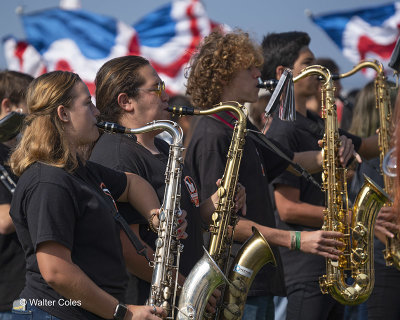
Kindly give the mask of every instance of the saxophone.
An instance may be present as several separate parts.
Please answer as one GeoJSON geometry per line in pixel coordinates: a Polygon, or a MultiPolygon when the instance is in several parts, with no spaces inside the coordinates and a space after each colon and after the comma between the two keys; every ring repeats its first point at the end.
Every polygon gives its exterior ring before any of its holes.
{"type": "Polygon", "coordinates": [[[182,154],[184,149],[182,146],[182,131],[178,124],[172,121],[164,120],[157,120],[149,123],[141,128],[131,129],[123,127],[117,124],[106,122],[101,122],[96,125],[107,132],[115,133],[138,134],[156,130],[167,131],[172,137],[172,142],[170,145],[168,161],[165,173],[165,189],[163,203],[160,209],[159,219],[158,236],[155,244],[156,248],[154,255],[154,261],[149,264],[154,268],[152,276],[151,286],[149,298],[147,304],[153,306],[160,306],[166,311],[168,315],[166,319],[175,319],[175,309],[178,285],[177,281],[178,277],[179,267],[180,255],[183,250],[183,246],[177,238],[177,226],[179,225],[177,221],[180,214],[181,180],[182,168],[183,161],[182,154]]]}
{"type": "Polygon", "coordinates": [[[243,106],[235,102],[230,104],[222,103],[208,110],[198,110],[186,107],[170,107],[169,111],[178,115],[209,115],[224,111],[229,111],[237,114],[238,120],[235,125],[227,157],[227,161],[221,183],[218,189],[219,201],[216,209],[212,216],[212,222],[210,226],[210,237],[209,251],[205,250],[204,254],[187,277],[182,289],[178,306],[179,311],[177,315],[177,320],[190,319],[200,319],[204,316],[204,310],[208,300],[215,289],[222,284],[228,283],[225,292],[222,304],[215,315],[215,319],[241,319],[241,317],[249,288],[256,274],[263,265],[269,262],[276,264],[274,256],[267,242],[261,234],[254,228],[253,234],[243,245],[229,268],[229,261],[231,246],[233,241],[234,229],[239,219],[233,208],[235,195],[246,132],[246,116],[243,110],[243,106]]]}
{"type": "MultiPolygon", "coordinates": [[[[384,189],[389,195],[393,196],[394,191],[393,178],[383,174],[382,166],[384,157],[390,150],[390,143],[389,138],[391,137],[392,121],[391,106],[389,89],[382,64],[376,60],[372,61],[362,61],[351,70],[349,72],[335,76],[338,78],[345,78],[354,74],[364,68],[370,68],[375,70],[377,74],[375,80],[375,88],[376,106],[379,112],[380,127],[378,135],[378,139],[380,155],[380,170],[383,177],[384,185],[384,189]]],[[[388,266],[393,265],[400,271],[400,241],[399,234],[396,234],[394,239],[386,237],[386,248],[384,251],[384,257],[388,266]]],[[[391,201],[385,204],[391,206],[391,201]]]]}
{"type": "Polygon", "coordinates": [[[337,120],[336,109],[334,102],[334,85],[329,70],[321,66],[316,65],[305,68],[293,81],[297,81],[308,76],[317,75],[323,78],[324,82],[321,89],[322,109],[322,116],[325,121],[325,134],[323,140],[323,159],[322,188],[325,193],[326,205],[324,216],[323,230],[343,232],[345,247],[337,249],[344,251],[338,260],[326,259],[326,274],[320,278],[320,285],[322,293],[330,293],[333,298],[343,304],[355,305],[367,300],[373,288],[374,282],[373,255],[373,235],[375,218],[381,207],[389,199],[382,189],[366,176],[365,182],[356,199],[353,209],[349,209],[347,192],[346,169],[339,164],[337,153],[340,143],[337,120]]]}

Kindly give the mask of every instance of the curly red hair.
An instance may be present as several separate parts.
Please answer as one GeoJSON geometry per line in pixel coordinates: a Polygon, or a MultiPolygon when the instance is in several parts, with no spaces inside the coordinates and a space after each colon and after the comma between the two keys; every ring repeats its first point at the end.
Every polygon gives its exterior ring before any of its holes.
{"type": "Polygon", "coordinates": [[[193,105],[202,109],[207,109],[220,102],[223,88],[228,85],[238,71],[254,66],[261,67],[263,63],[262,52],[260,46],[250,39],[249,34],[239,30],[227,34],[223,34],[219,31],[212,32],[209,36],[205,37],[197,52],[191,59],[187,85],[187,94],[190,95],[193,105]]]}

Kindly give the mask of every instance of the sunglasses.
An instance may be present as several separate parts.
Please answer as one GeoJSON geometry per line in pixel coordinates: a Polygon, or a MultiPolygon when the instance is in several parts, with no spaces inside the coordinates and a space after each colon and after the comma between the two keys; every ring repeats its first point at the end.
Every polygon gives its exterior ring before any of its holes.
{"type": "Polygon", "coordinates": [[[149,88],[151,89],[143,88],[138,88],[139,90],[143,90],[149,92],[154,92],[160,97],[163,92],[165,92],[165,85],[164,81],[162,81],[157,84],[157,88],[149,88]]]}

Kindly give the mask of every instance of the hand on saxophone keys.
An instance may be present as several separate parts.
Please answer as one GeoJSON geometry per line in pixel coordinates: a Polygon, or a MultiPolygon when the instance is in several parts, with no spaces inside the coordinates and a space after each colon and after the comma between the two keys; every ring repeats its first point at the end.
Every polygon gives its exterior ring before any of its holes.
{"type": "MultiPolygon", "coordinates": [[[[189,236],[188,235],[185,231],[187,227],[187,222],[186,217],[187,213],[185,210],[181,210],[175,214],[177,214],[177,220],[178,224],[177,229],[177,233],[178,239],[185,239],[189,236]]],[[[157,233],[158,228],[160,224],[160,210],[162,209],[154,209],[149,219],[148,218],[149,225],[151,230],[157,233]]]]}
{"type": "MultiPolygon", "coordinates": [[[[338,150],[338,155],[340,163],[343,167],[344,167],[348,166],[351,162],[356,161],[361,164],[362,160],[360,156],[354,149],[354,145],[352,142],[352,140],[343,135],[341,136],[340,137],[340,146],[338,150]]],[[[319,140],[318,143],[320,147],[323,147],[323,140],[319,140]]]]}
{"type": "MultiPolygon", "coordinates": [[[[241,211],[242,216],[246,215],[247,206],[246,203],[246,191],[244,186],[238,182],[236,187],[236,191],[234,201],[234,210],[236,214],[240,209],[241,211]]],[[[214,206],[214,210],[218,207],[218,203],[220,199],[219,190],[219,189],[210,197],[214,206]]],[[[216,183],[216,185],[220,188],[222,179],[218,179],[216,183]]]]}
{"type": "Polygon", "coordinates": [[[301,242],[300,249],[301,251],[318,255],[334,260],[338,260],[342,252],[339,248],[344,247],[344,243],[338,240],[344,236],[341,232],[329,231],[317,230],[319,231],[305,231],[301,232],[301,242]]]}
{"type": "Polygon", "coordinates": [[[206,312],[212,314],[214,314],[216,311],[217,304],[219,300],[221,297],[221,292],[219,289],[215,289],[208,301],[206,307],[206,312]]]}
{"type": "Polygon", "coordinates": [[[363,162],[360,156],[354,149],[354,145],[351,139],[347,138],[347,137],[343,135],[340,138],[341,143],[338,151],[338,155],[340,162],[343,167],[346,167],[349,163],[353,161],[357,161],[359,163],[363,162]]]}
{"type": "Polygon", "coordinates": [[[397,213],[392,206],[383,206],[379,212],[376,219],[375,226],[375,235],[382,240],[381,241],[385,242],[385,237],[394,238],[396,233],[397,235],[400,231],[400,226],[397,222],[397,213]],[[382,238],[381,235],[385,235],[382,238]]]}
{"type": "Polygon", "coordinates": [[[166,311],[163,308],[154,306],[145,306],[131,305],[127,305],[128,311],[124,319],[127,320],[153,320],[162,319],[166,317],[167,315],[166,311]]]}

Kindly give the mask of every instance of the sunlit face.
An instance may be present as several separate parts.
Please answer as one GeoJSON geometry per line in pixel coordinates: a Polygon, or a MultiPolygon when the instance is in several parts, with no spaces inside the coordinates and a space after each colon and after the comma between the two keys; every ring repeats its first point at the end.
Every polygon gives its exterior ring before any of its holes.
{"type": "Polygon", "coordinates": [[[90,93],[86,85],[81,81],[76,83],[73,89],[74,98],[72,104],[69,108],[64,108],[67,115],[67,121],[64,125],[66,134],[68,135],[72,145],[77,147],[89,144],[95,141],[100,136],[96,125],[97,121],[96,117],[99,116],[99,112],[92,102],[90,93]]]}
{"type": "MultiPolygon", "coordinates": [[[[312,96],[316,94],[319,86],[318,80],[316,76],[310,76],[295,82],[294,87],[295,95],[306,97],[312,96]]],[[[293,72],[293,76],[295,77],[300,74],[303,69],[309,66],[314,64],[315,58],[308,46],[304,46],[300,51],[299,56],[295,62],[292,70],[293,72]]]]}
{"type": "Polygon", "coordinates": [[[257,79],[262,75],[258,67],[253,66],[246,69],[242,69],[237,72],[233,78],[229,85],[224,88],[222,96],[224,101],[229,100],[236,101],[242,104],[246,102],[255,102],[258,100],[258,96],[259,88],[257,88],[258,81],[257,79]]]}
{"type": "Polygon", "coordinates": [[[141,68],[139,72],[142,77],[145,81],[143,85],[139,89],[138,95],[133,102],[135,105],[135,117],[136,123],[143,125],[154,120],[167,120],[171,118],[170,113],[166,110],[168,106],[169,97],[165,90],[156,90],[158,89],[162,89],[162,81],[152,66],[146,65],[141,68]]]}

